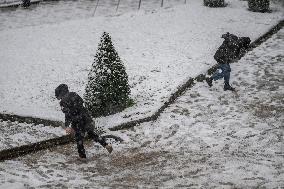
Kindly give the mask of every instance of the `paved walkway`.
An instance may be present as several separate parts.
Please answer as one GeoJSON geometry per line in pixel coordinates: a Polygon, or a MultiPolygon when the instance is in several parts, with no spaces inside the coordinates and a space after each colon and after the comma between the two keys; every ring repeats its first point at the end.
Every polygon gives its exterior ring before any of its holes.
{"type": "Polygon", "coordinates": [[[284,185],[283,155],[284,89],[284,28],[270,39],[259,47],[250,52],[240,61],[232,66],[232,83],[238,90],[238,96],[230,92],[224,92],[222,81],[215,82],[213,87],[209,88],[205,83],[199,83],[189,90],[164,112],[156,122],[146,123],[129,130],[116,133],[125,139],[125,143],[115,146],[114,154],[108,155],[106,151],[100,147],[91,143],[87,145],[89,163],[80,163],[72,160],[76,157],[75,145],[71,144],[62,147],[58,147],[53,151],[44,151],[13,160],[0,163],[0,187],[24,186],[28,187],[47,188],[54,185],[60,188],[153,188],[157,187],[166,188],[255,188],[259,187],[268,188],[276,188],[284,185]]]}

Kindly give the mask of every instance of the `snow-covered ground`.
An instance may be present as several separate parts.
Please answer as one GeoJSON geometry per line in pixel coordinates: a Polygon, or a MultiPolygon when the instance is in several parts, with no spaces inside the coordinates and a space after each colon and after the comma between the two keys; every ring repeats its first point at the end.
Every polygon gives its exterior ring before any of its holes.
{"type": "Polygon", "coordinates": [[[78,155],[74,144],[59,147],[51,151],[44,151],[13,160],[1,162],[0,167],[0,188],[21,188],[25,187],[46,188],[172,188],[280,188],[284,186],[283,151],[283,133],[284,111],[283,107],[284,91],[284,28],[269,40],[249,53],[237,63],[231,65],[232,69],[232,82],[238,91],[238,95],[227,91],[223,92],[223,81],[217,81],[211,89],[204,83],[198,83],[183,95],[162,114],[156,122],[145,123],[130,130],[115,132],[125,139],[125,143],[116,146],[113,154],[109,155],[101,147],[88,144],[87,148],[89,163],[79,163],[72,160],[78,155]]]}
{"type": "MultiPolygon", "coordinates": [[[[17,8],[18,5],[22,5],[23,3],[23,1],[21,0],[0,0],[0,9],[9,8],[10,8],[10,10],[17,8]]],[[[30,0],[30,2],[31,4],[38,3],[42,0],[30,0]]]]}
{"type": "MultiPolygon", "coordinates": [[[[138,11],[139,0],[121,0],[117,9],[118,0],[100,0],[97,6],[97,0],[75,0],[77,1],[63,0],[55,1],[49,0],[51,1],[44,1],[34,5],[32,4],[29,8],[20,7],[4,8],[0,9],[0,30],[19,28],[38,25],[63,22],[67,20],[75,20],[87,18],[95,16],[115,16],[120,15],[124,13],[134,11],[138,11]]],[[[162,2],[159,0],[142,0],[141,4],[140,11],[151,11],[160,7],[162,2]]],[[[186,2],[183,0],[164,0],[164,7],[171,7],[171,6],[184,4],[186,2]]],[[[17,0],[0,0],[0,7],[6,1],[6,3],[17,1],[17,0]]]]}
{"type": "MultiPolygon", "coordinates": [[[[58,120],[63,120],[63,116],[58,105],[58,101],[54,97],[54,90],[61,82],[69,85],[71,90],[83,95],[87,76],[90,67],[101,35],[103,31],[109,32],[113,38],[114,44],[126,67],[132,92],[131,96],[137,104],[123,112],[109,117],[98,119],[98,123],[110,127],[131,119],[140,118],[151,114],[174,92],[177,87],[189,78],[204,72],[215,63],[212,57],[218,46],[222,43],[221,34],[229,32],[242,36],[249,36],[253,41],[283,18],[282,8],[272,5],[272,13],[258,13],[247,11],[247,1],[228,0],[228,6],[224,8],[212,8],[204,7],[201,0],[190,0],[187,4],[150,12],[132,12],[116,17],[99,17],[49,24],[38,25],[16,29],[6,29],[0,32],[0,96],[1,112],[12,113],[58,120]]],[[[25,16],[24,13],[19,13],[20,17],[25,16]]]]}
{"type": "Polygon", "coordinates": [[[61,136],[65,134],[64,130],[62,128],[46,127],[48,126],[38,125],[28,124],[24,123],[12,122],[0,120],[0,150],[9,149],[7,148],[16,147],[22,145],[33,143],[41,141],[48,139],[57,137],[61,136]]]}

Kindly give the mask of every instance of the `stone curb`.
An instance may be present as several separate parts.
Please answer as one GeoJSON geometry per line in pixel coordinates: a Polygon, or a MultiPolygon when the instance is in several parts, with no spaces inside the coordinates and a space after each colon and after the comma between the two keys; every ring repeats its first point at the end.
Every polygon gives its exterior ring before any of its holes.
{"type": "Polygon", "coordinates": [[[41,124],[47,126],[52,126],[56,127],[63,126],[64,124],[64,123],[60,121],[56,121],[44,119],[41,118],[31,117],[22,116],[13,114],[6,114],[0,113],[0,119],[4,121],[20,122],[24,123],[40,125],[41,124]]]}
{"type": "Polygon", "coordinates": [[[42,150],[47,149],[49,149],[55,147],[55,146],[67,144],[75,140],[74,139],[74,138],[70,136],[63,136],[61,137],[55,138],[42,141],[31,144],[23,145],[21,146],[8,149],[7,149],[0,151],[0,161],[8,160],[11,159],[22,156],[42,150]]]}
{"type": "MultiPolygon", "coordinates": [[[[17,1],[9,3],[0,3],[0,9],[2,9],[15,8],[23,5],[23,4],[22,0],[18,0],[20,1],[17,1]]],[[[31,0],[30,3],[33,4],[37,4],[45,0],[31,0]]]]}
{"type": "MultiPolygon", "coordinates": [[[[17,147],[0,151],[0,161],[1,161],[18,157],[31,153],[46,149],[52,148],[59,145],[63,145],[75,140],[69,136],[64,136],[56,138],[47,140],[31,144],[17,147]]],[[[177,88],[176,92],[172,94],[167,102],[162,106],[151,116],[144,118],[132,121],[110,128],[111,131],[115,131],[124,129],[128,129],[145,122],[154,121],[158,118],[163,111],[170,105],[189,88],[190,88],[194,85],[195,81],[199,82],[203,82],[205,79],[205,74],[201,74],[194,78],[189,78],[187,82],[177,88]]],[[[0,114],[0,119],[5,120],[24,122],[31,123],[47,125],[56,126],[60,126],[64,123],[61,122],[42,119],[38,118],[19,116],[18,115],[0,114]]],[[[249,52],[258,46],[280,30],[284,25],[284,20],[282,20],[263,35],[250,44],[249,52]]],[[[212,66],[206,73],[211,74],[217,69],[217,65],[212,66]]]]}

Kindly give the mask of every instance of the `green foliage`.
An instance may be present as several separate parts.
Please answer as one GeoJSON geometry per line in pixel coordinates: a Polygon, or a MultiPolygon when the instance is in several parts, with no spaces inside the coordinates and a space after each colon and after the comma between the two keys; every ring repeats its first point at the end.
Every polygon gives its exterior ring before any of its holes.
{"type": "Polygon", "coordinates": [[[248,0],[248,6],[251,11],[260,12],[267,12],[269,10],[269,6],[270,2],[269,0],[248,0]]]}
{"type": "Polygon", "coordinates": [[[96,53],[93,64],[88,76],[88,82],[86,87],[84,96],[85,104],[87,108],[91,113],[94,117],[110,115],[118,112],[129,106],[131,101],[129,97],[130,93],[130,88],[128,82],[128,76],[126,72],[125,68],[119,56],[112,43],[111,38],[108,33],[104,32],[101,38],[101,40],[96,53]]]}
{"type": "Polygon", "coordinates": [[[224,0],[203,0],[205,6],[214,7],[224,7],[225,5],[225,4],[224,0]]]}

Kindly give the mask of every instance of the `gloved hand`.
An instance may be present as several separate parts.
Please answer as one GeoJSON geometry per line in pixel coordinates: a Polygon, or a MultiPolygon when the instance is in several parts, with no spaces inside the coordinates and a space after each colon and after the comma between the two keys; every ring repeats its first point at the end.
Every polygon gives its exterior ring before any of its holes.
{"type": "Polygon", "coordinates": [[[70,135],[70,134],[74,135],[75,133],[74,129],[70,127],[68,127],[66,129],[65,128],[66,134],[70,135]]]}

